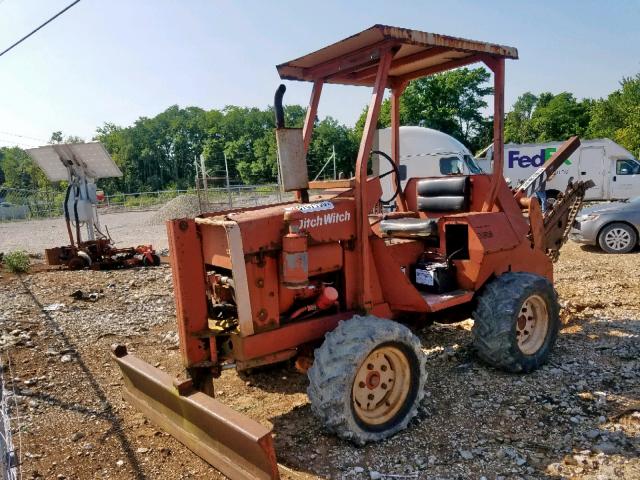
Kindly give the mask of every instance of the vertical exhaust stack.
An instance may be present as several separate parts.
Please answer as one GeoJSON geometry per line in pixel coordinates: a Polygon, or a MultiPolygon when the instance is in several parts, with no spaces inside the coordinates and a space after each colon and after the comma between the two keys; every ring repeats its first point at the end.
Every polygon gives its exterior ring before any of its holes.
{"type": "Polygon", "coordinates": [[[275,92],[274,103],[276,127],[276,134],[278,157],[278,167],[281,189],[286,192],[294,191],[298,192],[298,198],[304,202],[308,202],[308,192],[309,182],[302,128],[286,128],[284,110],[282,101],[286,88],[282,83],[275,92]]]}

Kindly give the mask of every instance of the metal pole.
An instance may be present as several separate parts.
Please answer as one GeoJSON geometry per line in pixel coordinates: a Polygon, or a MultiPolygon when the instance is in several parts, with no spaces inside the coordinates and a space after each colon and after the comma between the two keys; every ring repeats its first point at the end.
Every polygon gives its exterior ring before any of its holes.
{"type": "Polygon", "coordinates": [[[356,211],[356,254],[358,275],[357,279],[359,288],[357,292],[358,306],[368,312],[373,309],[373,284],[371,280],[372,258],[369,243],[369,237],[371,230],[369,222],[367,204],[367,165],[382,101],[386,87],[390,65],[394,53],[391,49],[381,53],[371,99],[368,109],[356,163],[355,189],[356,211]]]}
{"type": "Polygon", "coordinates": [[[490,188],[482,207],[483,212],[491,211],[496,201],[498,193],[499,185],[502,180],[503,173],[504,151],[504,83],[505,79],[504,58],[494,59],[487,58],[485,62],[494,73],[494,109],[493,132],[494,141],[493,156],[493,170],[490,188]]]}
{"type": "MultiPolygon", "coordinates": [[[[324,170],[327,166],[331,162],[333,155],[326,160],[322,167],[316,175],[313,180],[314,181],[316,181],[320,176],[323,172],[324,170]]],[[[335,159],[334,161],[334,166],[335,164],[335,159]]],[[[334,174],[335,176],[335,172],[334,170],[334,174]]]]}
{"type": "Polygon", "coordinates": [[[333,145],[332,148],[333,166],[333,179],[335,180],[337,179],[336,166],[336,158],[335,145],[333,145]]]}
{"type": "Polygon", "coordinates": [[[228,196],[228,206],[232,208],[232,198],[230,188],[230,183],[228,165],[227,157],[225,152],[223,150],[223,153],[225,165],[226,187],[228,196]]]}
{"type": "Polygon", "coordinates": [[[205,159],[203,155],[201,153],[200,157],[201,171],[203,182],[203,187],[206,193],[208,187],[207,172],[205,166],[205,159]]]}

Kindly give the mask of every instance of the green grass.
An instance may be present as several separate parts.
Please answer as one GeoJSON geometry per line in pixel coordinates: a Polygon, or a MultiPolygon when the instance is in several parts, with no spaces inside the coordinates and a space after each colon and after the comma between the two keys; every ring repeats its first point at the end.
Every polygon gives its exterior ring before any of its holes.
{"type": "Polygon", "coordinates": [[[14,273],[23,273],[28,271],[30,266],[30,262],[29,257],[26,251],[22,250],[16,250],[5,254],[2,258],[2,262],[7,270],[14,273]]]}

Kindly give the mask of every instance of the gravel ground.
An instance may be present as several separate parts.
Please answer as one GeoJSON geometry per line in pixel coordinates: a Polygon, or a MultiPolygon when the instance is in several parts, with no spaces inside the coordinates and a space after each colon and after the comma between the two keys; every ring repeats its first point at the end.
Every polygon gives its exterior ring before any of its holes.
{"type": "MultiPolygon", "coordinates": [[[[6,252],[16,249],[23,249],[33,254],[43,254],[45,249],[57,246],[68,245],[69,241],[65,223],[63,217],[49,219],[22,221],[0,223],[0,252],[6,252]]],[[[137,211],[102,214],[100,218],[102,227],[107,227],[117,247],[135,246],[141,244],[152,244],[157,251],[169,248],[164,223],[148,225],[148,219],[155,213],[151,211],[137,211]],[[141,230],[140,225],[145,225],[141,230]]]]}
{"type": "MultiPolygon", "coordinates": [[[[478,362],[470,347],[471,320],[451,325],[435,325],[418,332],[429,359],[426,397],[417,420],[407,430],[382,443],[357,448],[326,433],[313,416],[305,393],[307,380],[289,365],[273,367],[243,378],[228,370],[216,384],[218,398],[237,410],[273,427],[279,462],[288,468],[283,478],[343,478],[347,480],[386,478],[454,479],[569,478],[589,479],[640,478],[640,370],[638,361],[640,329],[640,253],[609,255],[568,243],[556,267],[556,286],[562,300],[564,325],[550,362],[538,371],[525,376],[501,373],[478,362]]],[[[7,372],[11,364],[9,390],[15,390],[14,435],[20,446],[23,478],[216,479],[222,476],[122,401],[122,380],[108,353],[110,343],[126,343],[130,351],[171,374],[180,372],[170,271],[164,263],[160,268],[107,272],[62,272],[38,271],[20,278],[0,272],[0,356],[7,372]],[[78,288],[99,293],[95,302],[70,299],[69,294],[78,288]]]]}
{"type": "MultiPolygon", "coordinates": [[[[141,244],[152,244],[158,252],[168,249],[165,221],[176,218],[194,217],[200,214],[201,206],[196,195],[181,195],[171,200],[157,210],[104,213],[100,214],[101,225],[107,227],[117,247],[135,246],[141,244]]],[[[66,227],[63,217],[49,219],[7,222],[0,222],[0,252],[6,252],[21,248],[32,254],[43,254],[46,248],[69,244],[66,227]]],[[[259,193],[244,193],[233,198],[234,207],[251,206],[278,202],[280,197],[276,194],[259,193]]],[[[215,211],[228,208],[226,203],[212,202],[202,204],[203,211],[215,211]]]]}
{"type": "Polygon", "coordinates": [[[181,195],[168,202],[146,219],[146,223],[150,225],[163,225],[165,221],[177,218],[194,217],[201,213],[201,203],[197,195],[181,195]]]}

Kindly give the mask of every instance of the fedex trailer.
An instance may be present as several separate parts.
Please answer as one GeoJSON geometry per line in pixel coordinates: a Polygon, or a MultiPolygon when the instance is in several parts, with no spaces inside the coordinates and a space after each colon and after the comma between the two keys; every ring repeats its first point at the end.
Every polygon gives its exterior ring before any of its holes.
{"type": "MultiPolygon", "coordinates": [[[[415,177],[430,177],[461,174],[466,175],[482,173],[471,152],[459,141],[447,134],[433,129],[415,126],[404,126],[400,129],[400,160],[399,170],[401,187],[404,188],[408,179],[415,177]]],[[[391,143],[391,128],[378,129],[372,148],[392,156],[391,143]]],[[[382,199],[390,198],[395,191],[391,177],[387,176],[380,179],[383,192],[382,199]]],[[[372,162],[373,175],[383,173],[389,168],[387,163],[379,159],[377,155],[373,155],[372,162]]]]}
{"type": "MultiPolygon", "coordinates": [[[[640,195],[640,162],[626,149],[609,139],[581,140],[581,145],[557,171],[547,185],[547,196],[554,199],[559,192],[564,191],[570,179],[577,180],[592,180],[596,185],[586,191],[585,200],[623,200],[640,195]]],[[[534,144],[504,144],[504,177],[510,181],[511,186],[515,187],[526,179],[549,158],[553,155],[562,142],[550,142],[534,144]]],[[[478,165],[486,172],[492,172],[492,145],[482,152],[477,160],[478,165]]]]}

